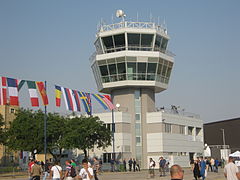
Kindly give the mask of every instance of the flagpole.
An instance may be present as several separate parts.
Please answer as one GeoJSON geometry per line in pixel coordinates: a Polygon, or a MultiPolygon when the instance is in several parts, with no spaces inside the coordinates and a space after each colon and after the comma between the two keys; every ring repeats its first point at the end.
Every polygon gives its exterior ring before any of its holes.
{"type": "MultiPolygon", "coordinates": [[[[47,149],[47,107],[45,104],[44,111],[44,156],[45,154],[44,161],[46,165],[46,161],[47,149]]],[[[47,83],[45,80],[45,92],[47,92],[47,83]]]]}

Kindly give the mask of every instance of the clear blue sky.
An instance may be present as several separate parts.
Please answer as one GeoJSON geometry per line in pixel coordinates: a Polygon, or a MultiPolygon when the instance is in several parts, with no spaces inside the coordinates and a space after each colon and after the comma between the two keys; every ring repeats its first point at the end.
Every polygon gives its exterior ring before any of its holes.
{"type": "MultiPolygon", "coordinates": [[[[240,44],[240,19],[240,0],[227,1],[223,0],[208,0],[198,1],[186,0],[150,1],[134,0],[108,1],[102,0],[91,1],[69,0],[43,0],[39,1],[25,0],[0,0],[0,76],[4,76],[34,80],[48,80],[50,91],[54,91],[52,85],[57,84],[74,89],[93,92],[97,91],[96,85],[90,67],[88,58],[94,51],[93,43],[97,25],[102,17],[109,24],[117,9],[123,9],[127,15],[127,20],[135,20],[138,12],[139,20],[149,20],[150,12],[156,20],[159,16],[161,23],[165,19],[171,40],[168,49],[176,54],[174,67],[168,90],[156,95],[156,106],[162,106],[179,105],[188,111],[200,114],[203,120],[207,122],[226,119],[240,116],[240,44]]],[[[23,98],[23,106],[29,106],[29,99],[23,98]]],[[[55,107],[50,107],[51,111],[55,111],[55,107]]],[[[50,102],[54,104],[53,97],[50,102]]]]}

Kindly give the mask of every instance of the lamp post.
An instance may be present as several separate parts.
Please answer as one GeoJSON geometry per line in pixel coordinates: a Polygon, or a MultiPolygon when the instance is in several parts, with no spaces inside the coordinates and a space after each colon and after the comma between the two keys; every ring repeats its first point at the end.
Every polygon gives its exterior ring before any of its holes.
{"type": "Polygon", "coordinates": [[[219,129],[222,131],[223,139],[223,147],[225,150],[225,130],[222,128],[223,129],[219,129]]]}

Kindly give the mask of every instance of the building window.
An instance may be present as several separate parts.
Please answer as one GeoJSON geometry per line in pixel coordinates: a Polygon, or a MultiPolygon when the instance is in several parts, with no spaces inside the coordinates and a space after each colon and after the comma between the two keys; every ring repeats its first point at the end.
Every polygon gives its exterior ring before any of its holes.
{"type": "Polygon", "coordinates": [[[10,113],[15,113],[15,109],[11,108],[10,111],[10,113]]]}
{"type": "Polygon", "coordinates": [[[108,123],[104,124],[107,129],[113,132],[115,132],[115,123],[108,123]]]}
{"type": "Polygon", "coordinates": [[[103,153],[103,162],[106,163],[110,163],[110,160],[113,159],[114,159],[114,153],[103,153]]]}
{"type": "Polygon", "coordinates": [[[172,129],[171,131],[172,127],[171,124],[166,123],[164,124],[165,128],[164,129],[166,133],[171,133],[172,129]]]}
{"type": "Polygon", "coordinates": [[[136,121],[140,121],[140,114],[135,114],[135,119],[136,121]]]}
{"type": "Polygon", "coordinates": [[[199,136],[201,132],[201,128],[196,128],[196,136],[199,136]]]}
{"type": "Polygon", "coordinates": [[[193,135],[193,127],[188,127],[188,135],[193,135]]]}
{"type": "Polygon", "coordinates": [[[141,146],[141,137],[136,137],[136,146],[141,146]]]}
{"type": "Polygon", "coordinates": [[[181,125],[179,125],[179,130],[180,134],[185,134],[185,126],[181,125]]]}

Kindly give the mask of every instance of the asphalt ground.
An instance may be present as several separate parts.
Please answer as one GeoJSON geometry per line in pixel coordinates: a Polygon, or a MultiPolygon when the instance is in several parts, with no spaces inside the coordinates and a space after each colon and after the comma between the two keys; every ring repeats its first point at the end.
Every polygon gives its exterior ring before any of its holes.
{"type": "MultiPolygon", "coordinates": [[[[168,172],[165,177],[160,177],[159,171],[156,168],[155,172],[155,176],[154,178],[150,178],[147,170],[145,170],[138,172],[105,172],[99,175],[99,180],[144,180],[149,179],[166,180],[170,180],[170,176],[168,172]]],[[[224,169],[220,168],[218,173],[212,172],[208,172],[208,174],[206,180],[225,180],[225,178],[223,174],[223,170],[224,169]]],[[[26,175],[22,174],[15,174],[15,176],[13,177],[9,176],[12,174],[7,174],[5,175],[0,175],[0,180],[11,180],[9,179],[18,180],[28,180],[28,178],[26,175]]],[[[194,180],[192,171],[188,168],[184,168],[184,180],[194,180]]]]}

